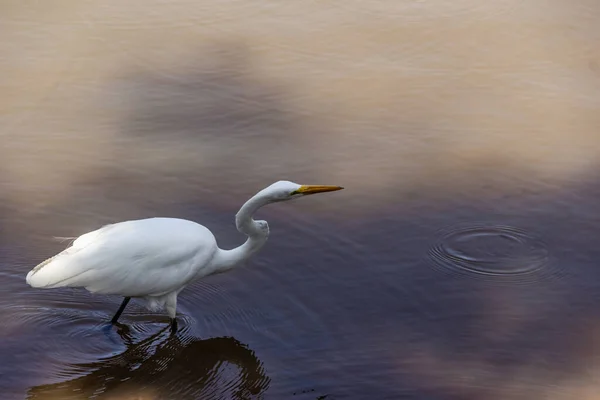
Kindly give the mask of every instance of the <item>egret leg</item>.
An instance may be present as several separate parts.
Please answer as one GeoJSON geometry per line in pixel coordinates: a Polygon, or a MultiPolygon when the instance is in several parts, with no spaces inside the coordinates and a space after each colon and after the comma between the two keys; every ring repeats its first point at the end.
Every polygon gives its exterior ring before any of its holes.
{"type": "Polygon", "coordinates": [[[131,297],[125,297],[123,301],[115,315],[113,317],[111,321],[111,323],[115,324],[131,299],[131,297]]]}
{"type": "Polygon", "coordinates": [[[176,334],[178,327],[176,318],[177,296],[177,292],[172,292],[174,293],[169,294],[167,298],[166,297],[165,307],[171,321],[170,324],[171,332],[176,334]]]}

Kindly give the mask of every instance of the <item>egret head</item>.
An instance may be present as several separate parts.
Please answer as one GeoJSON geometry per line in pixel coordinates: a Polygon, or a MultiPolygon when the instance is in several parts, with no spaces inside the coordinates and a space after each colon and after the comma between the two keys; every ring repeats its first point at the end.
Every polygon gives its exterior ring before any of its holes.
{"type": "Polygon", "coordinates": [[[256,221],[252,219],[253,214],[261,207],[270,203],[286,201],[313,194],[340,190],[344,188],[339,186],[323,185],[302,185],[288,181],[278,181],[263,189],[245,203],[240,209],[236,215],[236,225],[239,231],[250,236],[257,235],[263,239],[267,237],[269,233],[269,228],[266,221],[256,221]]]}
{"type": "Polygon", "coordinates": [[[313,194],[335,191],[343,189],[343,187],[330,185],[302,185],[288,181],[278,181],[263,190],[264,194],[268,196],[272,202],[276,202],[289,200],[313,194]]]}

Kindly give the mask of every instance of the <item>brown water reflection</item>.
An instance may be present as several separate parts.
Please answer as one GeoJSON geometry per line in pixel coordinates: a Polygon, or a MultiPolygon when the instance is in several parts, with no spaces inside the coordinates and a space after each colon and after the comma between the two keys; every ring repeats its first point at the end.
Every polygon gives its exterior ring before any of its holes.
{"type": "Polygon", "coordinates": [[[238,360],[250,383],[243,388],[267,399],[400,399],[592,399],[597,398],[599,277],[600,151],[599,2],[588,0],[571,3],[559,1],[409,1],[251,2],[110,0],[101,2],[64,0],[58,3],[3,2],[0,20],[0,278],[0,390],[3,399],[43,396],[85,396],[104,387],[104,397],[137,395],[143,398],[191,398],[236,374],[214,365],[238,360]],[[165,319],[133,302],[123,320],[130,328],[130,339],[104,334],[104,325],[121,301],[76,290],[33,291],[23,279],[30,267],[66,246],[52,236],[73,237],[109,222],[160,215],[195,219],[211,229],[225,248],[242,242],[232,220],[240,204],[256,191],[278,179],[344,185],[343,194],[271,206],[259,212],[273,230],[267,247],[244,268],[194,285],[179,297],[184,336],[167,339],[159,334],[165,319]],[[110,376],[132,377],[120,385],[110,376]]]}

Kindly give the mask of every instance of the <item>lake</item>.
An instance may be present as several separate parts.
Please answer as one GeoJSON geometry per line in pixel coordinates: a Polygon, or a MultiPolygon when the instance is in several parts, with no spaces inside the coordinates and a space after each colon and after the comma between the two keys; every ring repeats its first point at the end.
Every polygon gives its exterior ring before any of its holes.
{"type": "Polygon", "coordinates": [[[565,1],[386,0],[321,2],[110,0],[100,2],[65,0],[57,2],[8,1],[0,6],[0,314],[0,391],[2,399],[108,400],[271,399],[591,400],[599,398],[600,267],[600,3],[591,0],[565,1]],[[246,239],[235,229],[234,216],[241,204],[265,186],[282,179],[305,184],[342,185],[344,191],[263,207],[256,217],[269,221],[271,236],[262,251],[238,269],[194,283],[179,295],[179,333],[169,335],[167,314],[151,312],[134,299],[115,328],[106,327],[122,298],[90,294],[82,289],[33,290],[24,281],[32,267],[68,246],[69,239],[109,223],[158,216],[186,218],[207,225],[223,248],[234,248],[246,239]]]}

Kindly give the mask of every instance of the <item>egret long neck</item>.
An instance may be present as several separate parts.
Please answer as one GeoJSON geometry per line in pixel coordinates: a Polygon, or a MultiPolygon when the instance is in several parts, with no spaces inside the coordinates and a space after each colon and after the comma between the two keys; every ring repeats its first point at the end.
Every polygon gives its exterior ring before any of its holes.
{"type": "Polygon", "coordinates": [[[236,215],[236,226],[239,231],[247,235],[248,237],[244,244],[236,248],[229,250],[219,249],[214,261],[215,273],[224,272],[238,265],[249,258],[254,254],[261,249],[268,239],[268,233],[260,229],[252,218],[254,213],[261,207],[268,204],[268,199],[259,193],[244,204],[240,209],[236,215]]]}
{"type": "Polygon", "coordinates": [[[253,214],[260,208],[268,203],[268,199],[260,192],[248,200],[240,209],[236,215],[236,226],[239,231],[251,237],[258,230],[253,219],[253,214]]]}

